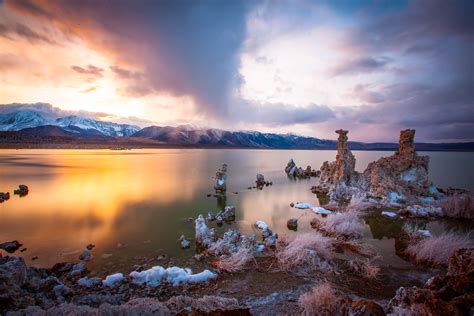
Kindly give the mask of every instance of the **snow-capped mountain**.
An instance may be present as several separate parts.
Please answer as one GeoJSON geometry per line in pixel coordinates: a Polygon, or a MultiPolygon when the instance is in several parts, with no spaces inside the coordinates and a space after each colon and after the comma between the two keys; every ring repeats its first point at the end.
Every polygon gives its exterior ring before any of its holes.
{"type": "Polygon", "coordinates": [[[16,131],[21,129],[34,127],[44,125],[46,124],[46,120],[42,116],[35,112],[29,111],[19,111],[17,112],[8,113],[4,114],[0,114],[0,130],[5,131],[16,131]]]}
{"type": "Polygon", "coordinates": [[[80,134],[85,133],[92,135],[119,136],[129,136],[137,132],[141,128],[126,124],[118,124],[110,122],[99,121],[81,117],[75,116],[66,116],[68,117],[60,118],[56,119],[54,124],[63,128],[67,131],[80,134]]]}
{"type": "Polygon", "coordinates": [[[37,112],[29,110],[20,110],[11,112],[4,110],[2,114],[0,111],[0,131],[19,131],[28,128],[32,128],[40,126],[51,125],[60,127],[69,132],[83,136],[129,136],[137,132],[140,128],[136,126],[125,124],[119,124],[111,122],[107,122],[76,116],[68,116],[60,118],[45,118],[37,112]]]}
{"type": "Polygon", "coordinates": [[[234,132],[215,129],[194,129],[187,126],[170,127],[170,126],[161,127],[157,126],[151,126],[143,129],[132,135],[132,137],[141,137],[148,138],[172,145],[211,146],[245,147],[254,148],[333,148],[336,141],[324,140],[312,137],[297,136],[293,134],[284,134],[264,133],[253,131],[242,131],[234,132]]]}

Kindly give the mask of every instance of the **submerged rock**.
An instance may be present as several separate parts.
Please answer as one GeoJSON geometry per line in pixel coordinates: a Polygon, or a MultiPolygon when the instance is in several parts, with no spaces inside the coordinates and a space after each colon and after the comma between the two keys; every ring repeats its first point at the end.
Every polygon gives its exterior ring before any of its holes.
{"type": "Polygon", "coordinates": [[[79,256],[79,260],[88,261],[92,259],[92,256],[89,250],[87,250],[87,249],[83,251],[79,256]]]}
{"type": "Polygon", "coordinates": [[[190,241],[187,240],[184,235],[181,235],[179,239],[181,246],[182,249],[186,249],[190,247],[190,241]]]}
{"type": "Polygon", "coordinates": [[[10,193],[8,192],[0,192],[0,203],[10,199],[10,193]]]}
{"type": "Polygon", "coordinates": [[[293,230],[295,230],[296,232],[298,225],[298,219],[294,218],[292,218],[287,221],[287,225],[288,229],[293,230]]]}
{"type": "Polygon", "coordinates": [[[14,190],[14,194],[17,195],[24,196],[28,194],[29,192],[29,190],[28,186],[24,185],[19,185],[19,188],[14,190]]]}

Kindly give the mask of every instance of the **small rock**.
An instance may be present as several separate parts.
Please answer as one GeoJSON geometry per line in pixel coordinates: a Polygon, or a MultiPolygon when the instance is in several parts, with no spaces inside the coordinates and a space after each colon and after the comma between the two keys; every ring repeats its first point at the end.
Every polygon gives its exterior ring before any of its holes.
{"type": "Polygon", "coordinates": [[[294,207],[295,204],[292,202],[290,203],[290,207],[294,207]]]}
{"type": "Polygon", "coordinates": [[[291,230],[295,230],[296,232],[298,224],[298,219],[294,218],[292,218],[287,221],[287,228],[291,230]]]}
{"type": "Polygon", "coordinates": [[[79,259],[79,260],[88,261],[92,259],[92,256],[89,250],[85,250],[80,254],[79,259]]]}
{"type": "Polygon", "coordinates": [[[191,243],[186,239],[184,235],[180,235],[182,236],[179,238],[180,244],[181,242],[181,247],[182,249],[186,249],[189,248],[191,243]]]}
{"type": "Polygon", "coordinates": [[[37,260],[38,258],[38,256],[34,256],[34,258],[33,256],[31,260],[37,260]]]}
{"type": "Polygon", "coordinates": [[[88,244],[86,247],[87,250],[91,251],[95,246],[94,244],[88,244]]]}
{"type": "Polygon", "coordinates": [[[13,240],[13,241],[2,243],[0,245],[0,249],[2,249],[8,252],[8,253],[12,253],[19,249],[19,248],[23,245],[16,240],[13,240]]]}

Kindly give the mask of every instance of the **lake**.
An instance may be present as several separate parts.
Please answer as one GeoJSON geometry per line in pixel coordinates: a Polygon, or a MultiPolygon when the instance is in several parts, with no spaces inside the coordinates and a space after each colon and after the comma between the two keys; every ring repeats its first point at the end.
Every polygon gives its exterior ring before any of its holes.
{"type": "MultiPolygon", "coordinates": [[[[296,180],[287,177],[284,171],[287,161],[292,157],[298,166],[319,168],[324,161],[335,159],[336,151],[286,150],[160,149],[125,150],[0,150],[0,191],[12,193],[19,184],[29,185],[30,193],[23,197],[15,196],[0,205],[0,242],[17,239],[28,249],[22,253],[29,265],[49,266],[62,261],[76,261],[80,253],[88,243],[93,243],[97,247],[92,251],[94,258],[87,266],[98,274],[131,270],[134,264],[149,257],[164,255],[186,265],[195,253],[194,247],[182,251],[177,240],[183,234],[189,238],[194,238],[194,224],[190,218],[231,205],[236,206],[237,220],[233,225],[225,224],[217,229],[221,233],[232,226],[244,233],[252,233],[254,229],[252,225],[256,220],[263,220],[280,235],[311,231],[309,223],[314,214],[308,211],[297,210],[288,206],[292,202],[303,201],[318,205],[317,196],[311,193],[310,187],[317,184],[317,178],[296,180]],[[213,176],[222,163],[228,163],[227,194],[225,198],[213,197],[213,176]],[[255,184],[256,173],[261,173],[274,184],[261,190],[247,189],[255,184]],[[298,232],[289,231],[285,225],[290,217],[300,218],[298,232]]],[[[430,156],[430,177],[438,187],[451,186],[474,190],[473,153],[429,152],[421,154],[430,156]]],[[[410,264],[395,255],[392,229],[399,230],[401,225],[376,217],[366,220],[365,240],[379,250],[382,263],[404,266],[410,264]]],[[[369,162],[393,153],[373,151],[355,151],[358,171],[363,171],[369,162]]],[[[437,221],[425,224],[436,232],[453,227],[451,222],[437,221]]]]}

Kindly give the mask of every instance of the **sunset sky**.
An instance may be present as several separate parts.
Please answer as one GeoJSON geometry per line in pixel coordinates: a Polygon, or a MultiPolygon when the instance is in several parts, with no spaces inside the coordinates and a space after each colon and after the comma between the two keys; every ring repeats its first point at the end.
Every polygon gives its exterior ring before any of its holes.
{"type": "Polygon", "coordinates": [[[323,138],[335,138],[334,130],[342,127],[350,130],[349,138],[362,141],[395,141],[401,128],[417,128],[417,141],[474,141],[474,0],[385,1],[381,0],[313,1],[248,1],[226,0],[185,1],[77,0],[50,1],[44,0],[0,0],[0,104],[46,102],[65,110],[93,111],[98,119],[133,123],[141,126],[189,124],[231,130],[258,130],[264,132],[295,133],[323,138]]]}

